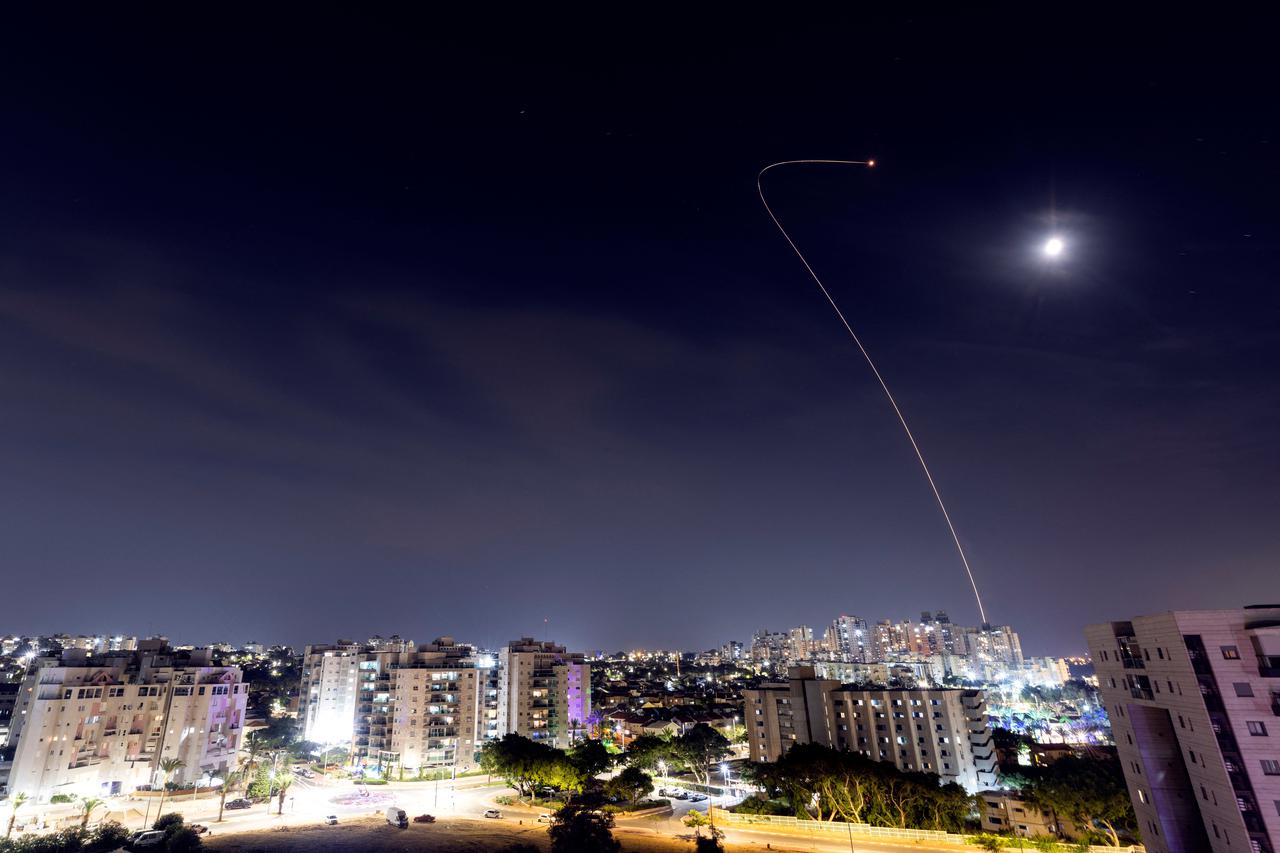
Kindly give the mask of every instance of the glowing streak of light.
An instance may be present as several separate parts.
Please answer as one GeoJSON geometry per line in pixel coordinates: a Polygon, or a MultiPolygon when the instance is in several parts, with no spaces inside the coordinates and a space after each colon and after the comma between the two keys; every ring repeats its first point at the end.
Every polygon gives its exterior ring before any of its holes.
{"type": "Polygon", "coordinates": [[[765,174],[771,170],[782,166],[810,164],[874,166],[875,160],[860,161],[820,159],[785,160],[767,166],[758,173],[757,186],[759,197],[768,215],[788,243],[835,312],[838,318],[861,353],[887,398],[906,435],[935,498],[946,524],[971,586],[983,624],[987,623],[985,609],[969,562],[950,515],[919,446],[900,407],[876,365],[829,291],[772,210],[764,194],[762,181],[765,174]]]}

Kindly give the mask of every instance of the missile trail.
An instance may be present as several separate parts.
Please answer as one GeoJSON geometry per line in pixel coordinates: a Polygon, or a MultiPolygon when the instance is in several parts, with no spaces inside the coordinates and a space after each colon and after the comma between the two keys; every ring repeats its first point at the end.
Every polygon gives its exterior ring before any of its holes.
{"type": "Polygon", "coordinates": [[[973,592],[983,625],[987,624],[985,609],[969,562],[949,512],[927,464],[924,456],[895,398],[876,365],[829,291],[768,204],[763,188],[764,175],[775,168],[792,165],[807,165],[811,164],[859,166],[874,167],[875,160],[862,161],[821,159],[803,159],[777,162],[763,168],[757,175],[757,188],[760,199],[768,215],[797,256],[832,308],[867,363],[889,402],[913,450],[947,526],[973,592]]]}

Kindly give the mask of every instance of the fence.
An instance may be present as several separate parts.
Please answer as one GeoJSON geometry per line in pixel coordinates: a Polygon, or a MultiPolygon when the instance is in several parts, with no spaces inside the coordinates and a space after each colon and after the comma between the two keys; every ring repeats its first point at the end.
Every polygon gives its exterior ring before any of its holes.
{"type": "MultiPolygon", "coordinates": [[[[784,816],[737,814],[712,806],[714,821],[720,824],[767,831],[773,829],[870,839],[897,840],[955,845],[973,845],[975,836],[949,833],[942,831],[873,826],[868,824],[807,820],[784,816]]],[[[1089,853],[1146,853],[1141,845],[1124,847],[1094,846],[1088,847],[1089,853]]],[[[1008,849],[1018,847],[1018,839],[1009,838],[1008,849]]],[[[1078,849],[1068,842],[1061,845],[1063,851],[1078,849]]],[[[1026,850],[1035,849],[1028,844],[1026,850]]]]}

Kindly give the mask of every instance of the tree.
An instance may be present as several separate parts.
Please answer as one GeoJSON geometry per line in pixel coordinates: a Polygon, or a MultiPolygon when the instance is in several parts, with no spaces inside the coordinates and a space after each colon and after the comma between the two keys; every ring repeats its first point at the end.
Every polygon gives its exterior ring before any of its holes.
{"type": "Polygon", "coordinates": [[[569,759],[588,777],[595,777],[609,769],[613,762],[613,757],[600,741],[588,739],[580,742],[568,752],[569,759]]]}
{"type": "Polygon", "coordinates": [[[162,772],[162,785],[160,802],[157,813],[161,811],[163,806],[168,784],[173,773],[185,767],[185,762],[177,758],[166,758],[160,760],[160,768],[162,772]]]}
{"type": "Polygon", "coordinates": [[[291,777],[284,774],[277,778],[278,794],[278,814],[282,815],[286,793],[293,781],[291,777]]]}
{"type": "Polygon", "coordinates": [[[219,812],[217,821],[222,823],[224,812],[226,799],[228,792],[239,786],[243,781],[245,777],[245,771],[241,770],[232,770],[225,775],[220,793],[219,812]]]}
{"type": "Polygon", "coordinates": [[[82,812],[81,828],[86,829],[93,812],[106,805],[102,799],[89,797],[82,801],[81,806],[81,814],[82,812]]]}
{"type": "Polygon", "coordinates": [[[688,811],[682,819],[685,826],[692,828],[696,830],[702,827],[710,824],[709,816],[695,809],[688,811]]]}
{"type": "Polygon", "coordinates": [[[16,816],[19,810],[28,799],[28,795],[24,792],[18,792],[11,797],[11,812],[7,827],[5,839],[9,839],[11,835],[16,822],[16,816]]]}
{"type": "Polygon", "coordinates": [[[712,834],[706,836],[699,834],[695,839],[694,853],[723,853],[724,849],[720,839],[721,831],[717,829],[712,834]]]}
{"type": "Polygon", "coordinates": [[[155,821],[152,828],[159,831],[169,831],[184,826],[185,822],[183,815],[175,812],[159,816],[155,821]]]}
{"type": "Polygon", "coordinates": [[[704,785],[708,783],[712,766],[727,757],[730,745],[728,740],[713,728],[704,723],[699,723],[671,742],[675,756],[692,771],[698,782],[704,785]]]}
{"type": "Polygon", "coordinates": [[[634,804],[653,790],[653,778],[638,767],[629,767],[624,769],[613,778],[605,782],[605,791],[611,796],[626,800],[634,804]]]}
{"type": "Polygon", "coordinates": [[[628,765],[642,770],[651,771],[657,768],[660,761],[670,761],[673,757],[673,751],[672,744],[669,738],[655,735],[641,735],[633,740],[623,758],[628,765]]]}
{"type": "Polygon", "coordinates": [[[1120,846],[1119,830],[1133,826],[1135,817],[1118,761],[1106,761],[1069,756],[1060,759],[1031,778],[1025,794],[1032,803],[1060,817],[1064,816],[1081,826],[1101,826],[1111,846],[1120,846]]]}
{"type": "Polygon", "coordinates": [[[612,835],[613,819],[611,815],[594,810],[580,803],[571,802],[557,812],[549,829],[552,853],[619,853],[621,846],[612,835]]]}
{"type": "Polygon", "coordinates": [[[486,772],[503,777],[521,796],[530,795],[537,786],[544,785],[564,790],[579,792],[585,787],[586,774],[562,751],[511,732],[499,740],[486,742],[479,753],[479,764],[486,772]]]}

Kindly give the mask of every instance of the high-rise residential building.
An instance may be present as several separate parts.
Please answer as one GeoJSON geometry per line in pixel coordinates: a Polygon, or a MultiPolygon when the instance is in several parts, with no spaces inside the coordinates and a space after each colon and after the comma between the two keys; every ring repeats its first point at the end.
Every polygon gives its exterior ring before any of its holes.
{"type": "Polygon", "coordinates": [[[979,669],[988,668],[999,670],[1022,670],[1024,660],[1018,634],[1009,626],[984,625],[977,628],[963,628],[964,653],[968,656],[970,665],[979,669]]]}
{"type": "Polygon", "coordinates": [[[787,635],[779,632],[760,630],[753,636],[750,655],[752,663],[759,669],[770,670],[785,666],[787,651],[787,635]]]}
{"type": "Polygon", "coordinates": [[[499,651],[498,730],[501,734],[514,733],[566,749],[584,731],[590,710],[590,667],[581,653],[570,653],[562,646],[526,637],[512,642],[499,651]]]}
{"type": "Polygon", "coordinates": [[[383,774],[409,774],[444,768],[470,769],[483,739],[494,736],[497,708],[492,658],[447,638],[409,648],[407,641],[376,639],[374,643],[358,644],[347,641],[306,647],[303,658],[301,694],[302,727],[305,739],[350,748],[353,763],[383,774]]]}
{"type": "Polygon", "coordinates": [[[791,629],[787,634],[785,658],[788,665],[794,665],[813,660],[815,648],[813,630],[808,626],[802,625],[791,629]]]}
{"type": "Polygon", "coordinates": [[[831,627],[832,641],[832,652],[836,660],[851,663],[866,663],[873,660],[870,649],[870,634],[866,621],[858,616],[842,615],[834,620],[831,627]]]}
{"type": "Polygon", "coordinates": [[[1280,605],[1227,610],[1169,612],[1087,627],[1086,636],[1144,843],[1150,853],[1198,851],[1274,853],[1280,846],[1280,605]]]}
{"type": "Polygon", "coordinates": [[[18,693],[9,741],[14,753],[4,785],[9,793],[23,792],[40,802],[57,792],[89,797],[132,792],[138,785],[159,783],[160,761],[171,758],[183,762],[170,781],[186,783],[224,774],[237,764],[248,692],[237,667],[213,665],[208,649],[177,653],[160,640],[146,640],[134,651],[92,655],[83,649],[68,649],[59,656],[35,659],[18,693]]]}
{"type": "Polygon", "coordinates": [[[300,711],[303,739],[327,746],[349,746],[353,736],[356,711],[357,685],[357,671],[361,656],[368,653],[367,647],[347,640],[340,640],[335,644],[309,645],[305,647],[303,656],[300,695],[300,711]]]}
{"type": "Polygon", "coordinates": [[[936,773],[945,782],[957,782],[973,794],[996,784],[996,758],[981,690],[868,688],[817,678],[812,667],[793,667],[786,683],[766,684],[744,691],[745,722],[752,761],[774,761],[795,744],[814,743],[859,753],[876,760],[893,762],[900,770],[936,773]]]}

